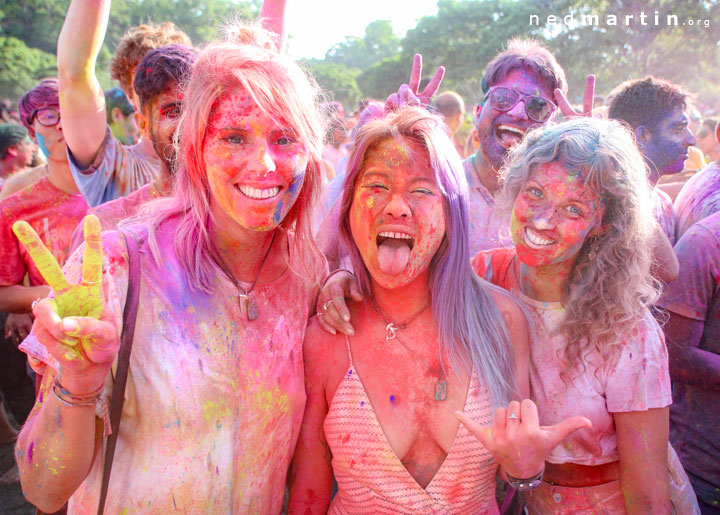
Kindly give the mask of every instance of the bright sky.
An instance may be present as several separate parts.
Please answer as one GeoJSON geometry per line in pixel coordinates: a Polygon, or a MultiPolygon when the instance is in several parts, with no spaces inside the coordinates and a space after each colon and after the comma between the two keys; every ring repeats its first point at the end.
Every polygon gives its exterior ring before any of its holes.
{"type": "Polygon", "coordinates": [[[286,7],[286,29],[288,36],[288,48],[290,56],[296,59],[303,58],[322,58],[330,47],[345,40],[345,36],[363,36],[365,28],[369,23],[378,19],[391,20],[394,31],[401,39],[408,30],[414,28],[418,19],[424,16],[437,14],[437,0],[288,0],[286,7]]]}

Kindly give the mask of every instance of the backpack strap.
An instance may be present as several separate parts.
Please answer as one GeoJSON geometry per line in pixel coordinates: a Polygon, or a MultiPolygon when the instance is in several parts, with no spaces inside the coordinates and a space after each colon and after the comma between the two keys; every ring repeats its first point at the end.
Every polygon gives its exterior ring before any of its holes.
{"type": "Polygon", "coordinates": [[[106,445],[101,489],[97,514],[103,515],[117,439],[128,373],[130,356],[132,349],[139,297],[140,281],[140,269],[138,243],[134,234],[130,232],[120,231],[125,240],[128,256],[128,264],[129,270],[127,295],[123,315],[123,327],[116,374],[112,394],[110,410],[110,422],[111,432],[107,439],[106,445]]]}

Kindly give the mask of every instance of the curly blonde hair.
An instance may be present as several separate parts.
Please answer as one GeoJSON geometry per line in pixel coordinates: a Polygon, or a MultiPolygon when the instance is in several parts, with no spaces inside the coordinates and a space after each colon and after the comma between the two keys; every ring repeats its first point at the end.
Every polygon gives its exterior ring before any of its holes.
{"type": "Polygon", "coordinates": [[[645,163],[635,144],[632,134],[618,121],[582,117],[571,119],[556,125],[539,128],[528,133],[524,141],[513,149],[502,173],[504,185],[497,203],[508,213],[522,188],[538,165],[561,160],[569,170],[576,171],[601,200],[604,207],[601,234],[587,239],[580,250],[571,275],[564,289],[562,302],[566,313],[558,331],[566,337],[564,357],[571,370],[582,363],[584,354],[594,349],[610,359],[620,354],[611,347],[618,332],[631,331],[643,321],[649,308],[660,295],[660,284],[650,273],[652,262],[652,238],[659,227],[652,214],[651,193],[645,163]]]}
{"type": "Polygon", "coordinates": [[[153,49],[173,44],[192,45],[190,38],[181,30],[171,22],[166,22],[160,25],[144,24],[128,29],[119,42],[115,55],[110,62],[111,79],[118,80],[123,91],[129,99],[133,99],[133,77],[134,71],[147,52],[153,49]]]}

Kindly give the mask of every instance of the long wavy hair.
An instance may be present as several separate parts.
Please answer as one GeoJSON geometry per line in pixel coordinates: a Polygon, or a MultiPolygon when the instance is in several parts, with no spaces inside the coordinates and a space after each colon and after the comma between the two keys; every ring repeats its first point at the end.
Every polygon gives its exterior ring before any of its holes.
{"type": "Polygon", "coordinates": [[[174,238],[174,247],[179,259],[187,265],[185,271],[189,283],[193,288],[210,293],[215,275],[220,273],[211,256],[213,252],[209,231],[211,217],[210,206],[211,195],[203,152],[203,144],[208,128],[208,121],[224,96],[241,89],[248,93],[260,108],[272,118],[286,121],[305,147],[309,157],[303,185],[297,200],[280,224],[281,229],[294,231],[296,236],[292,240],[295,272],[314,283],[318,283],[324,261],[312,237],[310,219],[321,185],[322,142],[324,129],[319,107],[319,89],[313,80],[288,57],[275,51],[275,35],[258,26],[237,23],[226,28],[224,39],[210,44],[201,51],[194,64],[188,81],[184,88],[183,108],[175,137],[178,159],[178,167],[173,197],[154,201],[149,227],[149,245],[157,263],[163,262],[155,234],[163,223],[173,218],[179,218],[174,238]]]}
{"type": "Polygon", "coordinates": [[[631,330],[643,320],[649,307],[657,300],[660,290],[659,282],[651,276],[653,234],[660,229],[652,214],[650,187],[645,163],[635,144],[632,134],[618,121],[582,117],[570,119],[559,124],[536,129],[528,133],[523,141],[513,149],[502,173],[504,181],[503,189],[498,199],[499,208],[510,212],[520,191],[538,165],[555,161],[563,162],[568,168],[577,170],[583,180],[600,198],[605,209],[602,221],[603,233],[586,240],[580,250],[570,277],[564,288],[562,302],[566,313],[559,329],[567,341],[563,356],[571,369],[582,364],[582,357],[594,348],[606,356],[616,355],[609,346],[619,332],[631,330]],[[591,260],[590,253],[594,247],[595,255],[591,260]]]}
{"type": "Polygon", "coordinates": [[[428,154],[435,179],[442,193],[446,220],[446,232],[439,248],[431,261],[429,285],[432,301],[432,313],[438,325],[441,350],[447,352],[454,370],[474,368],[487,386],[491,401],[495,406],[504,406],[517,392],[514,376],[514,357],[504,320],[489,291],[496,288],[477,277],[470,267],[467,205],[468,187],[461,160],[446,133],[441,118],[419,107],[406,107],[396,112],[369,122],[359,129],[349,159],[339,217],[339,236],[357,274],[359,285],[366,299],[372,299],[371,278],[351,234],[350,215],[356,184],[362,176],[366,157],[375,150],[375,146],[388,139],[394,139],[407,147],[405,140],[412,140],[422,145],[428,154]]]}

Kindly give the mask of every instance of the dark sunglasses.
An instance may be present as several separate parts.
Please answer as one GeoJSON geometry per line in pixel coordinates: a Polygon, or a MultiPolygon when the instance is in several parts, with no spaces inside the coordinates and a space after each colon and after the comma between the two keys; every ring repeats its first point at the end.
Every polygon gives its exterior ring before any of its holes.
{"type": "Polygon", "coordinates": [[[37,119],[40,124],[44,126],[49,127],[56,125],[60,120],[60,113],[57,109],[49,107],[44,107],[46,108],[37,109],[32,112],[31,119],[31,124],[34,119],[37,119]]]}
{"type": "Polygon", "coordinates": [[[550,118],[557,108],[555,104],[545,98],[524,93],[517,90],[501,86],[492,86],[484,98],[483,102],[489,100],[492,107],[500,111],[510,111],[522,99],[524,102],[526,113],[529,119],[539,123],[544,123],[550,118]]]}

